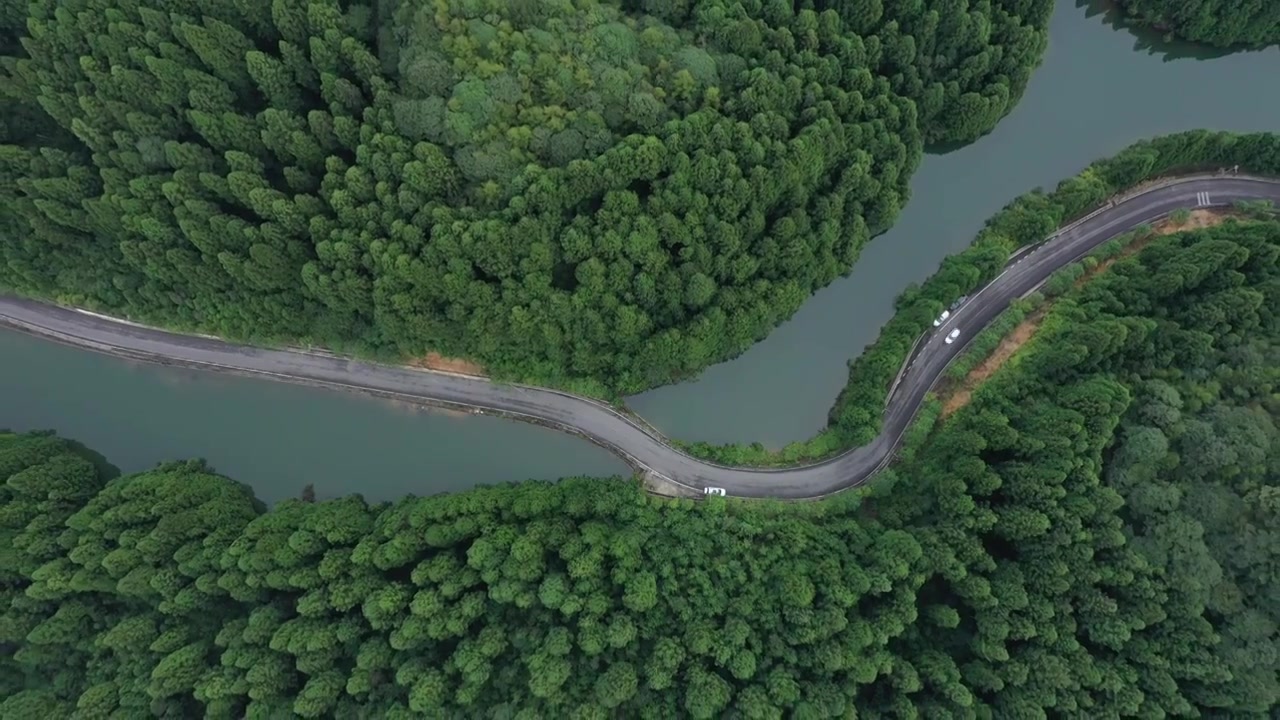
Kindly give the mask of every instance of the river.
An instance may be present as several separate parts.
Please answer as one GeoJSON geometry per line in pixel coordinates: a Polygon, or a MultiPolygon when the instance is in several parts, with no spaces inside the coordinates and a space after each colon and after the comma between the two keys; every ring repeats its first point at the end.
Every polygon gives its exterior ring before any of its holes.
{"type": "Polygon", "coordinates": [[[145,470],[164,460],[204,457],[219,472],[249,484],[265,503],[296,496],[311,483],[320,499],[359,492],[371,501],[392,500],[409,493],[423,495],[529,478],[553,479],[572,474],[605,476],[630,473],[625,463],[589,442],[546,428],[495,418],[423,409],[356,394],[322,391],[283,383],[135,363],[80,350],[9,331],[0,331],[0,429],[54,429],[99,451],[124,472],[145,470]]]}
{"type": "Polygon", "coordinates": [[[825,426],[827,413],[847,378],[847,362],[875,339],[881,326],[892,316],[894,299],[909,283],[922,281],[935,271],[942,258],[967,246],[986,219],[1018,195],[1037,186],[1051,187],[1094,161],[1145,137],[1197,128],[1244,131],[1280,130],[1280,96],[1265,90],[1280,67],[1280,49],[1205,59],[1147,33],[1136,35],[1105,22],[1101,2],[1059,0],[1051,22],[1049,49],[1020,103],[986,138],[946,154],[927,156],[911,182],[911,200],[892,229],[866,246],[851,275],[816,293],[794,317],[740,357],[708,369],[695,381],[653,390],[628,401],[632,408],[669,436],[713,442],[759,441],[774,448],[812,435],[825,426]]]}
{"type": "MultiPolygon", "coordinates": [[[[1143,137],[1199,127],[1244,131],[1277,129],[1280,96],[1265,92],[1265,82],[1280,66],[1280,49],[1212,57],[1160,42],[1158,35],[1117,28],[1095,0],[1059,0],[1050,28],[1050,47],[1020,104],[990,135],[961,149],[927,156],[912,181],[912,199],[893,229],[868,245],[851,275],[820,291],[789,321],[741,357],[708,369],[699,379],[632,397],[631,406],[665,433],[688,440],[762,442],[773,447],[811,435],[825,424],[827,410],[846,380],[846,362],[872,340],[892,312],[892,301],[907,284],[929,276],[944,256],[964,248],[984,220],[1020,192],[1051,184],[1143,137]]],[[[51,428],[89,444],[126,472],[147,468],[164,459],[204,457],[219,471],[248,483],[267,503],[297,495],[310,482],[321,498],[361,491],[369,500],[389,500],[408,493],[423,495],[511,480],[625,473],[624,464],[588,442],[542,428],[486,417],[449,415],[398,406],[379,400],[261,381],[137,365],[0,331],[0,429],[51,428]]]]}

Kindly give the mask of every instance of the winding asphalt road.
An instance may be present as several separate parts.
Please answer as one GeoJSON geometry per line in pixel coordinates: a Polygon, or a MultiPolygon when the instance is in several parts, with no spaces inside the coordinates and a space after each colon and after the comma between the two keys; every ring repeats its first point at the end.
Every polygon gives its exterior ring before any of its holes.
{"type": "Polygon", "coordinates": [[[254,348],[205,337],[171,333],[29,300],[0,297],[0,325],[83,348],[149,362],[259,376],[312,385],[355,390],[429,404],[472,409],[535,422],[582,435],[622,456],[640,469],[699,492],[706,487],[721,487],[731,496],[811,499],[860,485],[887,463],[929,390],[965,344],[1015,300],[1039,287],[1054,271],[1078,259],[1112,237],[1183,208],[1229,205],[1239,200],[1269,200],[1280,204],[1280,181],[1265,178],[1200,175],[1173,180],[1108,204],[1016,256],[1000,276],[968,298],[940,328],[932,329],[917,346],[887,403],[881,433],[873,442],[821,463],[797,468],[762,470],[725,467],[695,459],[672,447],[660,434],[602,403],[558,391],[490,382],[484,379],[363,362],[322,353],[254,348]],[[958,341],[947,345],[943,338],[957,327],[961,332],[958,341]]]}

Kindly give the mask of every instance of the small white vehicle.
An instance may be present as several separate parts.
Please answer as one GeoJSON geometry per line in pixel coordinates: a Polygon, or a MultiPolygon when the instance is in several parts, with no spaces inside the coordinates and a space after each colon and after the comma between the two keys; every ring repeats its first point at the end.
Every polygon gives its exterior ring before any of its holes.
{"type": "Polygon", "coordinates": [[[934,327],[939,327],[943,323],[949,318],[951,314],[950,310],[944,310],[938,318],[933,323],[934,327]]]}
{"type": "Polygon", "coordinates": [[[951,344],[959,337],[960,333],[959,328],[954,329],[946,336],[945,341],[947,344],[951,344]]]}
{"type": "Polygon", "coordinates": [[[726,496],[726,491],[724,488],[714,487],[705,487],[704,490],[704,494],[708,496],[726,496]]]}

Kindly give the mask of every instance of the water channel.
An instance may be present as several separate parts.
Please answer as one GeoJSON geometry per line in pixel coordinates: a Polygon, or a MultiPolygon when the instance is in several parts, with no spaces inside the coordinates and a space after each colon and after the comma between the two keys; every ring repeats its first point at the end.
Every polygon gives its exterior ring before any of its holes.
{"type": "MultiPolygon", "coordinates": [[[[1280,49],[1212,57],[1116,26],[1101,0],[1059,0],[1051,25],[1050,47],[1022,102],[990,135],[962,149],[926,157],[912,182],[912,199],[893,229],[867,246],[852,274],[815,295],[795,317],[741,357],[709,369],[699,379],[632,397],[631,406],[670,436],[716,442],[757,440],[772,446],[807,437],[824,425],[828,408],[845,381],[847,361],[874,339],[902,288],[931,274],[943,257],[964,247],[986,218],[1020,192],[1049,185],[1143,137],[1201,127],[1242,131],[1280,129],[1280,96],[1266,90],[1280,65],[1280,49]]],[[[51,428],[89,444],[126,472],[144,469],[164,459],[204,457],[219,471],[250,484],[267,503],[298,494],[310,482],[321,498],[360,491],[370,500],[390,500],[407,493],[424,495],[519,479],[622,473],[624,464],[588,442],[542,428],[491,418],[430,412],[367,398],[260,381],[137,365],[0,331],[0,429],[51,428]]]]}
{"type": "Polygon", "coordinates": [[[932,275],[942,258],[967,246],[986,219],[1018,195],[1037,186],[1051,187],[1090,163],[1145,137],[1198,128],[1244,131],[1280,130],[1280,95],[1266,90],[1280,68],[1280,48],[1206,59],[1184,47],[1159,43],[1159,35],[1117,29],[1104,13],[1102,1],[1059,0],[1051,22],[1049,48],[1022,101],[986,138],[947,154],[927,156],[913,178],[911,199],[892,229],[866,246],[851,275],[816,293],[794,317],[740,357],[708,369],[695,381],[653,390],[628,401],[631,407],[670,436],[713,442],[759,441],[773,447],[811,436],[825,425],[828,409],[847,380],[847,361],[876,339],[880,327],[891,317],[893,301],[904,287],[932,275]]]}

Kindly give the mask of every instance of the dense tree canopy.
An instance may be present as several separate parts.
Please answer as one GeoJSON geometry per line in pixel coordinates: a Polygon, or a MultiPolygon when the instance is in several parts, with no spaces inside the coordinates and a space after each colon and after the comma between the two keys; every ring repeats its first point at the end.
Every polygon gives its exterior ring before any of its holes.
{"type": "Polygon", "coordinates": [[[965,143],[989,131],[1018,102],[1047,45],[1047,25],[1054,6],[1052,0],[867,0],[855,2],[836,0],[804,0],[797,5],[821,11],[831,9],[839,13],[848,29],[864,37],[869,46],[880,48],[876,70],[890,79],[895,90],[916,101],[926,142],[965,143]]]}
{"type": "Polygon", "coordinates": [[[48,435],[0,435],[0,648],[0,717],[155,717],[777,718],[971,718],[1268,717],[1279,701],[1280,434],[1275,424],[1280,357],[1280,222],[1236,224],[1160,239],[1059,301],[1018,361],[993,377],[904,464],[889,470],[863,495],[801,505],[656,500],[628,482],[581,479],[514,485],[371,506],[358,496],[317,503],[289,500],[265,513],[246,489],[194,461],[118,478],[82,450],[48,435]]]}
{"type": "Polygon", "coordinates": [[[618,391],[632,391],[686,376],[745,349],[854,263],[861,247],[896,218],[925,141],[968,140],[988,130],[1015,103],[1044,48],[1050,0],[927,0],[857,3],[697,0],[509,2],[505,0],[386,0],[373,6],[346,0],[50,1],[32,2],[27,16],[1,5],[2,93],[22,110],[0,126],[0,288],[86,305],[160,324],[258,341],[305,341],[400,357],[433,351],[476,359],[497,375],[561,383],[593,378],[618,391]]]}
{"type": "Polygon", "coordinates": [[[1185,39],[1219,47],[1268,45],[1280,42],[1280,5],[1270,0],[1120,0],[1120,4],[1127,12],[1143,23],[1185,39]]]}
{"type": "Polygon", "coordinates": [[[771,0],[623,0],[621,6],[653,14],[678,27],[689,27],[701,36],[716,38],[737,53],[774,29],[786,31],[793,11],[802,24],[789,28],[801,50],[808,50],[806,36],[815,27],[834,24],[837,18],[844,35],[866,53],[857,56],[877,73],[889,78],[895,91],[916,101],[925,142],[967,142],[989,131],[1019,100],[1033,69],[1038,65],[1047,43],[1047,23],[1053,9],[1053,0],[799,0],[790,3],[771,0]]]}
{"type": "Polygon", "coordinates": [[[1007,268],[1016,250],[1042,241],[1056,229],[1092,211],[1141,184],[1190,171],[1237,166],[1241,171],[1270,176],[1280,175],[1280,134],[1266,132],[1240,133],[1194,130],[1138,141],[1116,154],[1093,162],[1076,175],[1063,180],[1052,190],[1037,188],[1017,197],[988,219],[967,249],[943,259],[937,271],[923,283],[908,286],[894,303],[897,311],[881,329],[877,338],[849,362],[848,380],[829,412],[827,426],[814,436],[773,451],[759,443],[710,444],[706,443],[681,443],[682,449],[698,457],[733,466],[777,467],[818,462],[872,441],[879,433],[890,386],[918,339],[929,330],[939,313],[962,297],[985,286],[1007,268]]]}
{"type": "Polygon", "coordinates": [[[972,403],[947,423],[876,510],[887,524],[933,521],[924,555],[934,568],[920,595],[948,605],[948,624],[917,623],[899,642],[908,657],[914,648],[948,648],[931,671],[948,682],[928,687],[916,703],[938,708],[937,715],[1005,717],[1266,717],[1279,701],[1276,609],[1280,532],[1273,500],[1280,478],[1280,436],[1275,426],[1280,330],[1280,224],[1231,225],[1157,240],[1135,258],[1121,262],[1057,304],[1017,364],[981,386],[972,403]],[[933,501],[922,506],[917,490],[933,501]]]}

